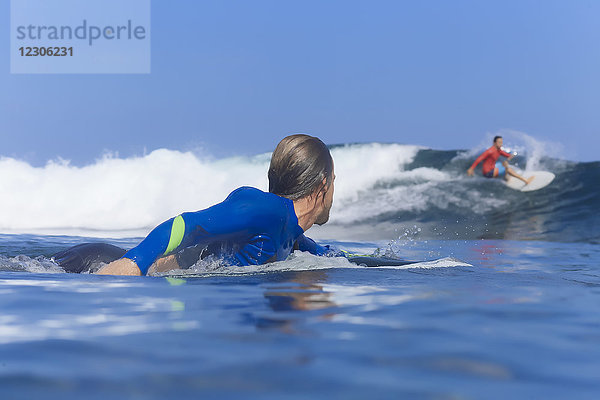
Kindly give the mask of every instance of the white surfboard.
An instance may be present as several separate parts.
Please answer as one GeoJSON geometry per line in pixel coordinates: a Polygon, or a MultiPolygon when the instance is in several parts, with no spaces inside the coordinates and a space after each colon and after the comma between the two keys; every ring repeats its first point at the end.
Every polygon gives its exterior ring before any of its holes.
{"type": "Polygon", "coordinates": [[[518,190],[523,192],[532,191],[538,190],[545,187],[551,183],[555,179],[555,174],[547,171],[526,171],[522,173],[518,172],[522,177],[528,178],[534,176],[533,181],[527,185],[522,181],[516,178],[511,176],[509,180],[505,184],[512,189],[518,190]]]}

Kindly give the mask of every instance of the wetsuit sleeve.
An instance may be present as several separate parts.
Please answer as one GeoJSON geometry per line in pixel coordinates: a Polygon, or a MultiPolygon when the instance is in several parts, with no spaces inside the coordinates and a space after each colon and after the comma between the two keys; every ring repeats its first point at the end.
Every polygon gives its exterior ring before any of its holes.
{"type": "Polygon", "coordinates": [[[473,165],[471,165],[471,169],[475,169],[475,168],[477,165],[478,164],[484,160],[489,157],[490,153],[490,149],[488,149],[482,153],[481,154],[473,163],[473,165]]]}
{"type": "Polygon", "coordinates": [[[315,255],[322,256],[329,256],[333,257],[344,256],[346,255],[344,253],[333,248],[328,245],[323,246],[318,244],[313,240],[309,238],[304,235],[302,235],[297,239],[295,249],[308,252],[315,255]]]}
{"type": "Polygon", "coordinates": [[[488,155],[489,149],[485,151],[474,161],[475,162],[471,165],[470,169],[473,169],[481,162],[486,158],[488,157],[488,155]]]}
{"type": "Polygon", "coordinates": [[[184,213],[174,218],[169,219],[158,226],[137,246],[128,251],[123,257],[133,260],[138,266],[144,276],[152,264],[158,258],[191,246],[202,246],[215,242],[234,240],[266,225],[280,225],[281,216],[277,212],[275,207],[267,201],[255,202],[250,206],[248,201],[227,198],[227,200],[204,210],[184,213]]]}
{"type": "Polygon", "coordinates": [[[511,154],[506,152],[502,150],[499,150],[500,155],[501,155],[508,158],[509,156],[510,158],[511,154]]]}

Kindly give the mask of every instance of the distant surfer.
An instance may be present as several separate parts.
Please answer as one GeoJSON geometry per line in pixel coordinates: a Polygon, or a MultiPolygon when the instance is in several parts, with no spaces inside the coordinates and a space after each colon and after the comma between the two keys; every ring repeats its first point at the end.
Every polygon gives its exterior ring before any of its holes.
{"type": "Polygon", "coordinates": [[[99,269],[97,273],[113,275],[144,275],[149,272],[158,272],[181,268],[209,255],[214,255],[233,265],[253,265],[284,260],[296,249],[318,255],[339,255],[327,247],[319,245],[303,234],[314,224],[321,225],[328,221],[333,199],[335,177],[333,159],[326,145],[318,138],[302,134],[285,137],[277,146],[272,156],[268,173],[269,185],[268,193],[255,188],[243,187],[236,189],[222,202],[206,209],[194,212],[185,212],[160,224],[139,244],[117,259],[99,269]]]}
{"type": "Polygon", "coordinates": [[[508,165],[508,161],[512,159],[513,155],[502,150],[503,139],[502,136],[494,136],[493,145],[478,157],[467,171],[468,176],[474,176],[474,170],[479,163],[483,161],[482,170],[483,177],[490,178],[504,177],[505,181],[509,179],[509,175],[529,184],[535,177],[525,178],[519,175],[512,169],[508,165]],[[500,156],[508,157],[502,162],[497,161],[500,156]]]}

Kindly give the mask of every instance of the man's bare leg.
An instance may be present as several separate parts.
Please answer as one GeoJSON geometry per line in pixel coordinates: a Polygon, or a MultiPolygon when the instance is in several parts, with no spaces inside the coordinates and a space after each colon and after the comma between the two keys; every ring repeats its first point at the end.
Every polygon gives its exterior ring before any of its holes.
{"type": "Polygon", "coordinates": [[[534,176],[527,178],[525,178],[519,175],[512,169],[508,167],[508,163],[506,162],[502,163],[505,167],[507,175],[513,176],[514,177],[524,182],[526,185],[530,183],[534,178],[534,176]]]}

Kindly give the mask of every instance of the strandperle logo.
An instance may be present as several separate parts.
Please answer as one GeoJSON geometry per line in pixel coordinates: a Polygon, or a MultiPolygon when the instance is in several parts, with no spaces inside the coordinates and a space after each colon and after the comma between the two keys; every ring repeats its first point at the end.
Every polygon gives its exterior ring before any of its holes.
{"type": "Polygon", "coordinates": [[[11,0],[10,50],[11,62],[11,73],[24,74],[81,73],[123,73],[146,74],[150,73],[151,56],[151,0],[11,0]]]}
{"type": "Polygon", "coordinates": [[[89,24],[86,18],[83,22],[75,27],[68,25],[55,26],[51,25],[22,25],[16,27],[16,38],[19,40],[35,41],[36,40],[44,41],[85,40],[90,47],[98,40],[145,40],[147,29],[142,25],[135,25],[132,20],[127,20],[127,22],[121,25],[110,25],[100,26],[89,24]]]}

